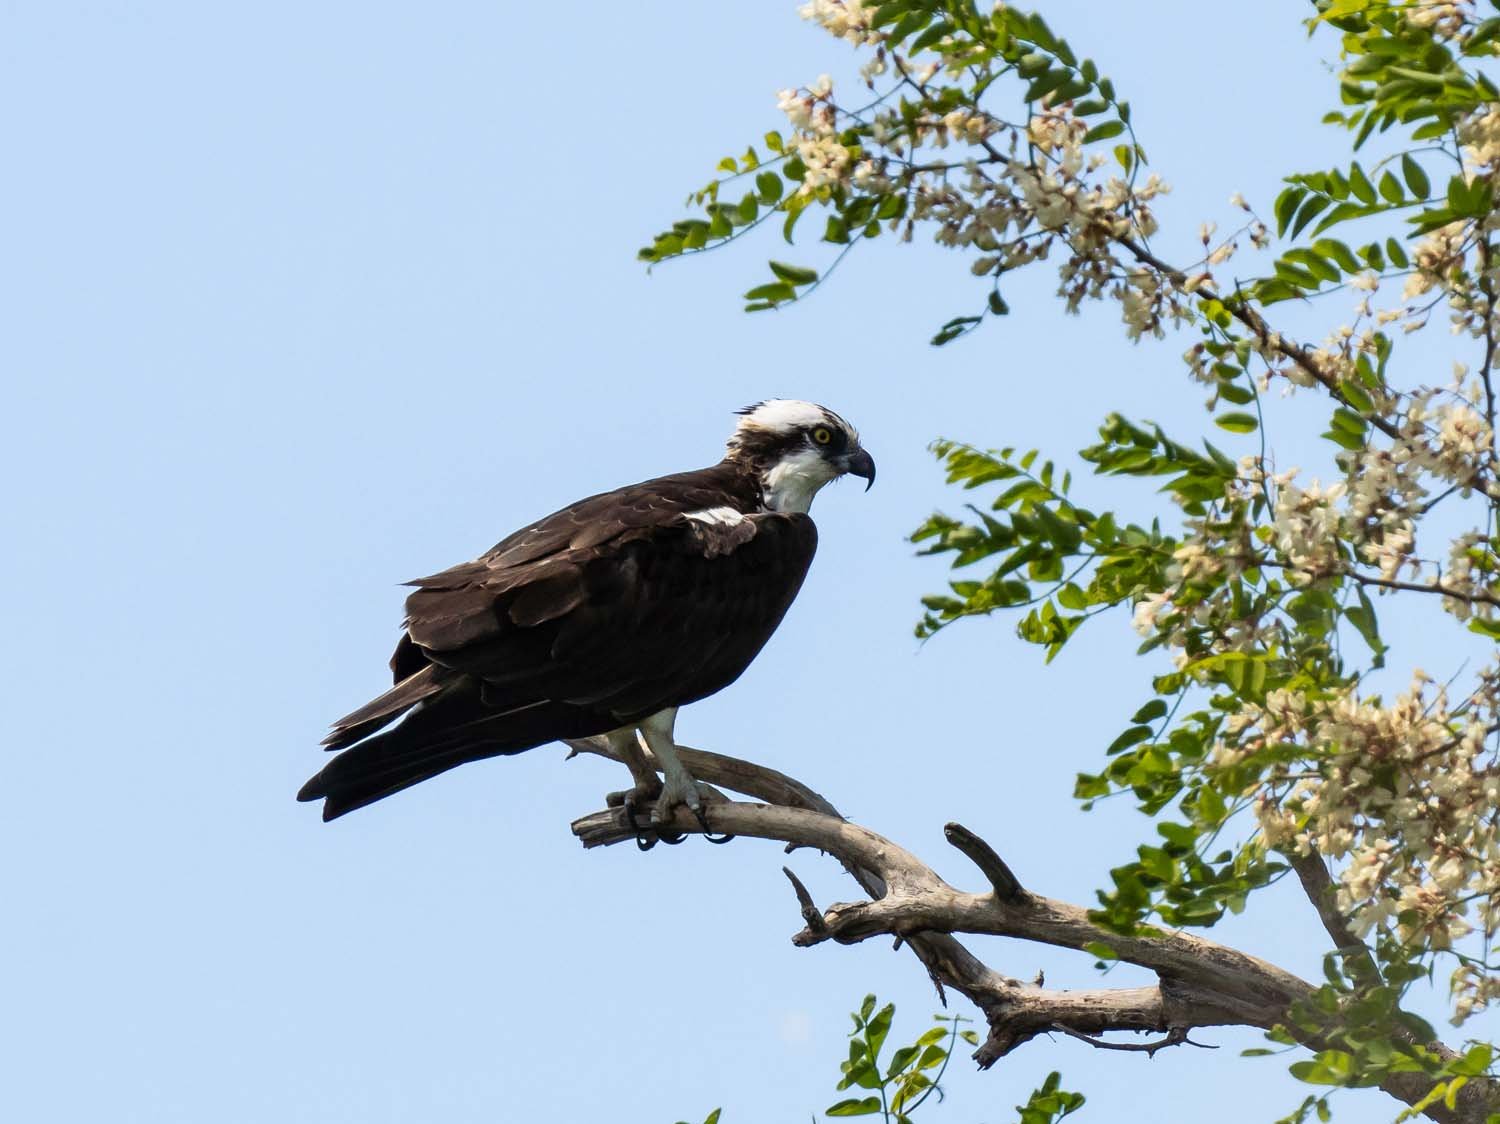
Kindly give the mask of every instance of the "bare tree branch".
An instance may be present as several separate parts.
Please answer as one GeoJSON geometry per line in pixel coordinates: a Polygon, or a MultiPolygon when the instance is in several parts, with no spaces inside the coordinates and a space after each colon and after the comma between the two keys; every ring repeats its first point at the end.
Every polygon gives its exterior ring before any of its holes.
{"type": "MultiPolygon", "coordinates": [[[[973,1057],[984,1068],[1036,1037],[1058,1031],[1102,1048],[1127,1048],[1149,1054],[1168,1045],[1186,1044],[1193,1028],[1229,1025],[1284,1029],[1310,1050],[1327,1049],[1329,1042],[1291,1017],[1292,1010],[1314,993],[1313,985],[1269,962],[1182,930],[1123,936],[1093,923],[1084,908],[1024,890],[993,847],[960,825],[949,824],[944,834],[983,872],[992,889],[981,894],[959,891],[906,849],[864,827],[845,820],[824,797],[786,775],[726,756],[682,747],[681,758],[696,778],[767,802],[714,801],[705,805],[706,828],[683,808],[662,831],[697,835],[709,830],[821,850],[843,863],[870,900],[832,904],[820,912],[804,884],[786,867],[806,926],[792,938],[800,948],[830,942],[852,944],[880,935],[894,936],[912,948],[940,990],[951,987],[973,1002],[987,1018],[988,1035],[973,1057]],[[997,935],[1083,951],[1106,945],[1116,959],[1153,971],[1159,982],[1149,987],[1064,991],[1021,982],[989,968],[952,936],[956,933],[997,935]],[[1167,1036],[1153,1043],[1114,1043],[1098,1037],[1113,1032],[1151,1032],[1167,1036]]],[[[1495,1082],[1473,1078],[1461,1091],[1452,1110],[1440,1102],[1422,1111],[1438,1124],[1481,1124],[1500,1102],[1495,1082]]],[[[1361,948],[1333,906],[1329,874],[1315,855],[1300,875],[1336,948],[1361,948]]],[[[638,831],[619,810],[605,810],[576,819],[571,828],[585,847],[608,846],[636,839],[638,831]]],[[[1409,1105],[1430,1093],[1434,1079],[1419,1072],[1390,1074],[1380,1087],[1409,1105]]],[[[575,750],[618,759],[601,739],[569,743],[575,750]]],[[[1445,1059],[1458,1056],[1445,1046],[1423,1043],[1445,1059]]]]}
{"type": "Polygon", "coordinates": [[[1115,1042],[1098,1039],[1064,1025],[1058,1025],[1053,1029],[1085,1042],[1096,1048],[1120,1051],[1141,1052],[1152,1058],[1158,1050],[1178,1045],[1189,1045],[1203,1049],[1219,1049],[1215,1045],[1193,1042],[1184,1028],[1175,1028],[1165,1037],[1152,1042],[1143,1043],[1115,1042]]]}

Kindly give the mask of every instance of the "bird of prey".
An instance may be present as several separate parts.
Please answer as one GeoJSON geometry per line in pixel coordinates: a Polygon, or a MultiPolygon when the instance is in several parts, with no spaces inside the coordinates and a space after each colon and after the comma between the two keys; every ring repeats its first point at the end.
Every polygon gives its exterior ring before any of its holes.
{"type": "Polygon", "coordinates": [[[583,499],[514,533],[476,560],[412,582],[404,630],[390,663],[396,685],[337,722],[323,744],[339,753],[299,791],[299,801],[323,800],[323,820],[334,819],[464,763],[526,750],[556,740],[604,735],[630,768],[636,785],[621,797],[629,815],[650,800],[652,824],[662,824],[684,803],[703,821],[701,794],[676,753],[674,723],[678,708],[721,690],[739,677],[774,632],[802,584],[816,547],[816,529],[807,511],[819,488],[848,473],[874,483],[875,465],[852,426],[824,406],[774,398],[743,409],[723,459],[712,467],[666,476],[583,499]],[[664,785],[637,743],[637,731],[662,769],[664,785]]]}

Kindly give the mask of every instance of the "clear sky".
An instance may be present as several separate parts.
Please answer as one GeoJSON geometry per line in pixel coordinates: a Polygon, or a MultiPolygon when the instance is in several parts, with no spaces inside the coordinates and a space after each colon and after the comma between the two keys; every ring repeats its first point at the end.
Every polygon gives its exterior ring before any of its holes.
{"type": "MultiPolygon", "coordinates": [[[[1123,804],[1081,814],[1068,792],[1147,694],[1125,615],[1046,669],[1003,619],[968,623],[919,648],[910,627],[943,571],[902,539],[934,506],[955,503],[924,447],[934,436],[1077,449],[1109,409],[1199,423],[1173,342],[1129,347],[1110,308],[1063,318],[1041,273],[1010,291],[1010,320],[940,352],[925,345],[935,326],[983,299],[961,261],[931,248],[875,245],[805,307],[745,317],[737,294],[763,279],[769,255],[819,265],[826,249],[762,243],[645,273],[633,256],[723,155],[777,125],[775,89],[852,69],[852,52],[797,19],[794,4],[215,3],[0,3],[0,133],[5,141],[0,356],[5,382],[6,773],[0,803],[7,922],[0,930],[0,1118],[29,1121],[312,1122],[696,1121],[722,1103],[727,1124],[801,1119],[831,1102],[850,1009],[871,988],[899,1003],[897,1034],[920,1031],[936,1003],[917,961],[886,943],[794,950],[799,918],[770,843],[582,852],[567,827],[625,781],[623,769],[550,749],[461,769],[329,826],[294,800],[326,723],[382,689],[406,579],[473,556],[519,525],[584,494],[717,460],[735,407],[770,395],[822,400],[858,425],[881,470],[873,492],[835,487],[817,501],[821,552],[787,623],[739,684],[681,716],[682,740],[788,770],[969,888],[977,875],[941,838],[951,818],[988,836],[1031,888],[1084,903],[1150,828],[1123,804]]],[[[1229,220],[1232,189],[1268,203],[1279,170],[1314,163],[1332,83],[1295,3],[1106,5],[1070,0],[1045,10],[1130,98],[1154,165],[1174,184],[1162,249],[1187,249],[1201,219],[1229,220]]],[[[1238,1060],[1255,1034],[1203,1033],[1223,1050],[1109,1055],[1068,1040],[1030,1044],[984,1076],[956,1063],[938,1120],[1000,1121],[1052,1067],[1093,1101],[1085,1120],[1268,1121],[1302,1099],[1282,1059],[1238,1060]]],[[[1278,887],[1223,935],[1312,975],[1319,946],[1308,910],[1278,887]]],[[[973,946],[1001,971],[1067,987],[1097,983],[1086,957],[979,939],[973,946]]],[[[822,903],[856,893],[831,861],[801,853],[791,860],[822,903]]],[[[1352,1109],[1388,1119],[1391,1106],[1367,1093],[1352,1109]]]]}

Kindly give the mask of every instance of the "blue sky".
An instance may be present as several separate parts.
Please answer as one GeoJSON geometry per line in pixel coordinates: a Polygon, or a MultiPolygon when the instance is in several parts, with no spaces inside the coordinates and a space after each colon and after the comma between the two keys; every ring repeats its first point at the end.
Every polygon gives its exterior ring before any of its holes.
{"type": "MultiPolygon", "coordinates": [[[[881,467],[875,490],[833,488],[817,501],[821,552],[790,618],[743,680],[680,719],[682,740],[788,770],[969,888],[977,876],[941,839],[950,818],[985,834],[1035,890],[1084,902],[1150,828],[1122,804],[1081,814],[1068,792],[1149,689],[1125,615],[1046,669],[1003,619],[967,624],[919,648],[910,626],[943,572],[903,540],[932,507],[954,503],[924,445],[936,435],[1068,452],[1112,409],[1197,425],[1198,399],[1175,363],[1182,341],[1129,347],[1110,308],[1064,318],[1040,274],[1010,291],[1011,318],[941,352],[925,345],[936,325],[983,299],[961,261],[929,247],[874,246],[805,307],[745,317],[738,298],[777,256],[818,265],[827,249],[762,243],[645,273],[633,256],[726,153],[778,125],[774,90],[853,67],[851,51],[797,20],[794,4],[499,5],[84,3],[0,4],[0,118],[8,153],[0,275],[9,521],[8,764],[0,823],[12,920],[3,928],[0,1117],[31,1121],[483,1122],[608,1118],[630,1124],[694,1120],[723,1103],[726,1123],[800,1119],[830,1103],[850,1010],[869,989],[898,1002],[898,1033],[924,1028],[935,999],[916,961],[885,944],[794,950],[798,916],[771,844],[583,853],[566,826],[623,783],[623,770],[551,749],[459,770],[329,826],[294,800],[327,722],[380,690],[400,617],[401,581],[472,556],[522,523],[589,492],[716,461],[736,407],[770,395],[819,399],[854,421],[881,467]]],[[[1268,203],[1281,169],[1315,164],[1333,84],[1292,0],[1233,6],[1163,0],[1101,27],[1098,4],[1051,3],[1051,22],[1130,96],[1152,162],[1173,184],[1161,248],[1187,250],[1201,219],[1229,222],[1231,190],[1268,203]]],[[[1280,1059],[1238,1060],[1257,1036],[1223,1031],[1218,1052],[1108,1055],[1067,1040],[1030,1045],[982,1076],[956,1063],[941,1120],[998,1121],[1053,1067],[1094,1102],[1086,1119],[1268,1120],[1302,1099],[1280,1059]]],[[[1279,887],[1223,934],[1308,975],[1317,972],[1318,935],[1306,908],[1279,887]]],[[[1097,982],[1085,957],[980,939],[973,946],[1001,971],[1071,987],[1097,982]]],[[[823,903],[855,893],[830,861],[800,853],[791,861],[823,903]]],[[[1105,503],[1128,494],[1085,481],[1105,503]]]]}

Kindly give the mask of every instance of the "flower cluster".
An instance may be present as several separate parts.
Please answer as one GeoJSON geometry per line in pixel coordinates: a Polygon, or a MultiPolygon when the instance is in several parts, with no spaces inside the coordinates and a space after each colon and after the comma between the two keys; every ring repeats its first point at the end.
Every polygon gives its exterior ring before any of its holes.
{"type": "Polygon", "coordinates": [[[1462,247],[1468,233],[1468,223],[1452,222],[1438,228],[1416,245],[1412,255],[1415,267],[1407,281],[1403,293],[1403,299],[1410,300],[1420,296],[1450,280],[1463,259],[1462,247]]]}
{"type": "MultiPolygon", "coordinates": [[[[1338,881],[1338,905],[1359,936],[1386,925],[1414,952],[1448,950],[1477,927],[1488,939],[1500,929],[1500,766],[1490,742],[1500,716],[1500,671],[1492,667],[1478,675],[1473,691],[1455,706],[1446,691],[1417,670],[1409,688],[1387,705],[1379,697],[1362,697],[1354,686],[1325,696],[1303,691],[1272,690],[1262,704],[1247,703],[1227,721],[1214,753],[1214,767],[1235,767],[1261,754],[1269,763],[1252,795],[1263,841],[1270,847],[1344,862],[1338,881]]],[[[1469,998],[1456,1009],[1460,1021],[1495,993],[1490,975],[1470,971],[1455,983],[1469,998]]]]}
{"type": "Polygon", "coordinates": [[[1477,171],[1494,168],[1500,160],[1500,104],[1493,103],[1486,108],[1486,112],[1467,118],[1459,127],[1459,137],[1462,143],[1465,160],[1468,167],[1477,171]]]}
{"type": "MultiPolygon", "coordinates": [[[[927,85],[941,69],[960,65],[948,56],[920,66],[888,50],[884,34],[870,25],[876,5],[858,0],[812,0],[801,8],[802,16],[849,43],[876,48],[874,61],[862,71],[867,79],[892,67],[906,86],[924,94],[917,112],[882,109],[870,120],[838,110],[825,79],[803,91],[782,90],[779,103],[796,131],[791,146],[808,170],[797,193],[803,198],[839,188],[879,195],[900,195],[909,200],[903,236],[909,240],[918,224],[930,224],[939,245],[982,251],[973,266],[975,274],[1001,273],[1066,250],[1059,268],[1060,290],[1072,312],[1085,300],[1106,297],[1119,301],[1129,337],[1162,336],[1168,326],[1192,320],[1191,296],[1207,275],[1188,281],[1133,262],[1126,267],[1113,252],[1122,238],[1142,243],[1158,229],[1150,204],[1169,188],[1153,173],[1137,184],[1132,178],[1099,174],[1106,157],[1085,144],[1091,125],[1074,113],[1073,103],[1045,99],[1024,125],[1007,123],[973,103],[926,99],[927,85]],[[841,121],[862,136],[859,158],[836,126],[841,121]],[[922,160],[918,156],[958,147],[970,149],[969,156],[922,160]]],[[[1228,259],[1232,244],[1216,249],[1215,263],[1228,259]]]]}
{"type": "Polygon", "coordinates": [[[806,170],[798,194],[805,197],[814,195],[823,188],[847,183],[854,154],[837,139],[838,111],[832,99],[832,79],[824,75],[804,90],[783,89],[778,95],[778,108],[785,113],[795,130],[792,146],[806,170]]]}
{"type": "Polygon", "coordinates": [[[1413,26],[1431,31],[1440,39],[1455,39],[1473,22],[1470,5],[1452,0],[1415,0],[1406,11],[1406,21],[1413,26]]]}
{"type": "Polygon", "coordinates": [[[1294,584],[1306,583],[1335,574],[1342,563],[1341,538],[1342,514],[1340,501],[1345,497],[1346,487],[1341,481],[1325,488],[1314,482],[1305,489],[1297,487],[1289,478],[1283,478],[1276,495],[1272,527],[1274,547],[1287,566],[1287,574],[1294,584]]]}
{"type": "Polygon", "coordinates": [[[856,46],[877,46],[883,42],[884,34],[872,27],[872,17],[879,4],[865,3],[861,0],[811,0],[799,9],[799,15],[804,19],[818,24],[831,34],[856,46]]]}

